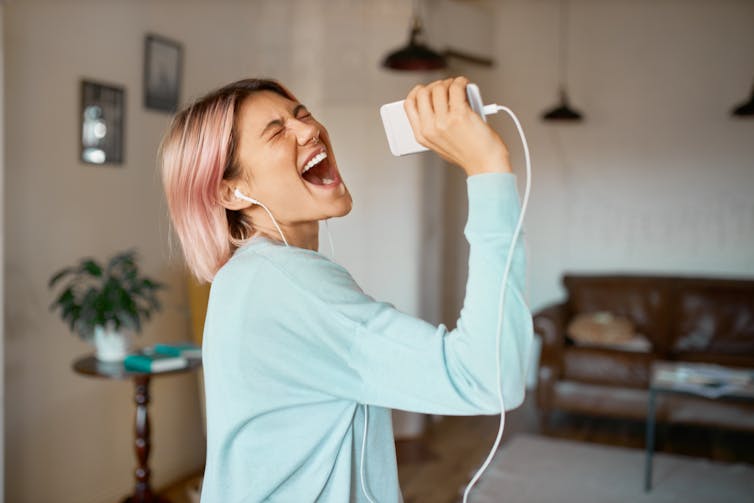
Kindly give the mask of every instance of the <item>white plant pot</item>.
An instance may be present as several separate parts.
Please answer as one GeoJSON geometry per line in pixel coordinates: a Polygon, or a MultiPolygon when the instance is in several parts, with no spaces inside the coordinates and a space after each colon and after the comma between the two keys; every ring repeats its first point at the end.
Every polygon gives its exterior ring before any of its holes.
{"type": "Polygon", "coordinates": [[[96,326],[94,332],[94,343],[96,351],[96,356],[98,360],[106,362],[116,362],[123,361],[125,357],[129,352],[131,347],[131,335],[127,332],[119,331],[101,326],[96,326]]]}

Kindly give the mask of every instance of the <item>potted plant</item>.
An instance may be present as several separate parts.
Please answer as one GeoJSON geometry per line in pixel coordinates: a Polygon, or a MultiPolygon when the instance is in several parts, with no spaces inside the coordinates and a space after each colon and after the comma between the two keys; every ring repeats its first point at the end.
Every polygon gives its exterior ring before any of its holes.
{"type": "Polygon", "coordinates": [[[141,331],[142,323],[161,307],[156,295],[163,285],[139,273],[136,251],[130,250],[114,255],[105,266],[90,258],[84,258],[75,266],[63,268],[49,279],[49,288],[54,289],[62,282],[62,291],[50,307],[53,311],[59,308],[62,319],[68,323],[70,330],[89,343],[94,342],[98,359],[104,361],[122,361],[130,349],[130,333],[141,331]]]}

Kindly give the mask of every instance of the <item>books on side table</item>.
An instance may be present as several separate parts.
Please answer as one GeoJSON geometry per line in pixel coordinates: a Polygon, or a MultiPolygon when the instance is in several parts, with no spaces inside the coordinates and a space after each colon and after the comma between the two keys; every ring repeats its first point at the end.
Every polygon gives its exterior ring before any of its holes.
{"type": "Polygon", "coordinates": [[[726,367],[721,365],[701,363],[680,363],[658,368],[653,377],[653,385],[669,387],[675,390],[684,391],[714,399],[726,395],[737,395],[754,396],[754,372],[748,369],[726,367]]]}
{"type": "Polygon", "coordinates": [[[201,348],[195,344],[187,343],[156,343],[153,347],[155,353],[170,356],[181,356],[185,358],[201,358],[201,348]]]}
{"type": "Polygon", "coordinates": [[[124,360],[124,366],[126,370],[151,373],[158,372],[164,372],[183,368],[189,365],[189,359],[196,359],[201,358],[201,348],[193,344],[187,343],[158,343],[153,346],[147,347],[136,353],[128,355],[124,360]]]}

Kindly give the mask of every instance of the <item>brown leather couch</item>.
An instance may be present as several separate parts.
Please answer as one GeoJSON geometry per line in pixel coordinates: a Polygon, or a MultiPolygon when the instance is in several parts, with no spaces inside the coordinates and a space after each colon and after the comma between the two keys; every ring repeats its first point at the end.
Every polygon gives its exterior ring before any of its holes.
{"type": "MultiPolygon", "coordinates": [[[[542,349],[538,374],[537,402],[546,429],[551,411],[560,410],[586,414],[638,419],[646,418],[650,366],[656,360],[706,362],[754,369],[754,280],[620,275],[565,275],[563,281],[568,294],[565,301],[539,311],[534,318],[535,331],[542,337],[542,349]],[[649,340],[651,348],[647,351],[628,351],[614,348],[578,345],[566,334],[569,323],[578,313],[609,312],[629,319],[637,331],[649,340]]],[[[657,401],[657,420],[697,424],[743,430],[754,430],[754,404],[741,401],[711,400],[688,395],[660,394],[657,401]]]]}

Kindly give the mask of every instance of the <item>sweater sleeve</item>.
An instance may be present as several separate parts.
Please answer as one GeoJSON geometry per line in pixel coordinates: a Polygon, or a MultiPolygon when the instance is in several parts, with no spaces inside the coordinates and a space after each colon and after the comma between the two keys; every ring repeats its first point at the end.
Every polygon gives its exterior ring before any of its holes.
{"type": "Polygon", "coordinates": [[[289,351],[302,352],[294,369],[289,365],[283,370],[287,379],[304,381],[307,387],[362,403],[425,413],[446,414],[492,414],[500,412],[497,394],[498,386],[502,385],[505,410],[520,406],[524,397],[527,364],[532,343],[532,317],[523,297],[525,285],[525,263],[523,239],[519,239],[515,249],[505,297],[500,353],[501,381],[497,382],[495,357],[500,289],[507,256],[520,210],[514,175],[495,173],[468,177],[469,216],[464,233],[470,245],[469,271],[463,307],[455,329],[450,331],[443,325],[435,326],[400,311],[388,303],[379,302],[364,294],[344,268],[320,256],[317,267],[298,265],[295,259],[282,263],[269,256],[273,276],[266,282],[284,290],[285,302],[262,302],[264,310],[289,337],[275,338],[271,344],[284,344],[289,351]]]}

